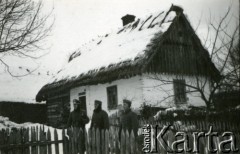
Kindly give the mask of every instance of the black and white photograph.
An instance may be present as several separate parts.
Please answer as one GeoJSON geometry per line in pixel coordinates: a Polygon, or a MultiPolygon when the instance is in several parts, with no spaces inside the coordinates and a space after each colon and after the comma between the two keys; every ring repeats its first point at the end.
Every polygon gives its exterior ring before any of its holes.
{"type": "Polygon", "coordinates": [[[221,154],[225,153],[240,154],[240,88],[240,81],[239,6],[240,0],[68,0],[0,0],[0,154],[141,154],[145,153],[162,154],[173,154],[177,153],[188,154],[221,154]]]}

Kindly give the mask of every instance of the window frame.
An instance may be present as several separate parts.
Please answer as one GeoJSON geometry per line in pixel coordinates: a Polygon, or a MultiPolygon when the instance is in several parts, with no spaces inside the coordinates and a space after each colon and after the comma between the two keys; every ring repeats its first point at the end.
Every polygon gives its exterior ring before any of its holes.
{"type": "Polygon", "coordinates": [[[187,98],[186,87],[186,83],[185,79],[174,79],[173,82],[174,98],[175,104],[186,104],[187,102],[187,98]],[[179,92],[180,91],[182,92],[179,92]]]}
{"type": "Polygon", "coordinates": [[[117,109],[118,103],[118,94],[117,85],[113,85],[113,86],[106,87],[107,95],[107,104],[108,110],[112,110],[117,109]],[[115,101],[117,102],[113,103],[112,103],[110,99],[112,99],[109,97],[115,97],[115,101]],[[114,96],[110,96],[113,90],[115,90],[115,94],[116,92],[115,96],[113,95],[114,96]]]}

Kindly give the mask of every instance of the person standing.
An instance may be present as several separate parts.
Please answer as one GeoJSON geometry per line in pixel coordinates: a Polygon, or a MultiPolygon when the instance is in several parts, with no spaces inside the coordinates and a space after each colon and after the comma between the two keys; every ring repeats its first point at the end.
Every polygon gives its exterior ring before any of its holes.
{"type": "Polygon", "coordinates": [[[101,130],[99,131],[109,129],[109,118],[107,112],[102,109],[102,102],[98,100],[95,100],[94,105],[95,108],[93,112],[91,125],[90,127],[91,129],[93,128],[101,130]]]}
{"type": "Polygon", "coordinates": [[[75,99],[73,100],[74,110],[70,113],[67,125],[68,127],[72,127],[74,131],[79,130],[75,128],[81,128],[82,130],[82,134],[80,138],[76,137],[78,136],[72,136],[75,142],[76,146],[78,148],[77,151],[81,154],[83,154],[84,153],[86,148],[85,145],[85,126],[89,121],[89,119],[87,115],[86,116],[86,111],[82,109],[80,100],[75,99]],[[79,138],[81,145],[79,146],[78,146],[79,138]]]}
{"type": "Polygon", "coordinates": [[[135,137],[137,137],[138,128],[139,126],[138,121],[137,114],[132,111],[131,108],[131,103],[133,103],[129,100],[125,99],[123,101],[123,111],[120,118],[120,128],[119,135],[121,135],[121,131],[127,132],[125,131],[128,130],[129,132],[130,135],[131,131],[133,131],[135,137]]]}
{"type": "Polygon", "coordinates": [[[83,130],[85,129],[85,125],[89,122],[89,119],[87,115],[86,116],[86,111],[82,109],[80,105],[81,105],[79,100],[75,99],[73,101],[74,109],[70,114],[68,120],[67,126],[69,127],[73,127],[82,128],[83,130]]]}

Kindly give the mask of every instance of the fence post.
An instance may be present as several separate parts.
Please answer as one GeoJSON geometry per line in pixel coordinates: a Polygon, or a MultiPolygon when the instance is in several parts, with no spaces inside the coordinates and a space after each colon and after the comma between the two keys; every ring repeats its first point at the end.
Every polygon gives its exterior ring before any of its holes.
{"type": "MultiPolygon", "coordinates": [[[[55,143],[55,154],[59,154],[59,144],[57,143],[55,143]]],[[[58,141],[58,134],[56,129],[54,129],[54,140],[57,141],[58,141]]]]}
{"type": "Polygon", "coordinates": [[[39,144],[40,142],[39,149],[39,154],[43,154],[43,145],[41,143],[43,139],[43,133],[41,125],[39,128],[39,144]]]}
{"type": "MultiPolygon", "coordinates": [[[[9,137],[10,134],[9,129],[6,129],[3,133],[4,139],[4,143],[7,144],[9,143],[10,135],[9,137]]],[[[5,147],[4,153],[7,153],[8,151],[7,147],[6,149],[5,147]]]]}
{"type": "MultiPolygon", "coordinates": [[[[31,142],[36,142],[36,138],[35,129],[34,127],[31,127],[31,142]]],[[[32,145],[31,150],[31,154],[36,154],[36,146],[34,145],[32,145]]]]}
{"type": "Polygon", "coordinates": [[[22,150],[21,142],[22,138],[21,131],[20,129],[17,129],[15,133],[15,144],[17,145],[16,149],[16,153],[18,154],[21,154],[22,150]]]}
{"type": "Polygon", "coordinates": [[[73,152],[73,143],[72,132],[72,128],[68,128],[67,130],[67,134],[69,137],[69,143],[68,141],[69,149],[69,153],[72,154],[73,152]]]}
{"type": "Polygon", "coordinates": [[[69,137],[70,141],[69,139],[70,143],[69,141],[70,145],[69,143],[70,147],[70,153],[75,154],[76,153],[75,150],[74,140],[73,136],[74,136],[73,132],[73,128],[71,128],[73,127],[69,128],[69,132],[68,133],[69,137]]]}
{"type": "MultiPolygon", "coordinates": [[[[10,134],[9,138],[8,145],[13,144],[15,144],[15,133],[13,131],[9,130],[9,136],[10,134]]],[[[15,149],[13,148],[9,148],[9,151],[7,151],[11,154],[16,153],[15,149]]]]}
{"type": "Polygon", "coordinates": [[[36,126],[36,140],[38,144],[37,145],[36,154],[39,154],[39,148],[40,150],[39,141],[39,126],[36,126]]]}
{"type": "Polygon", "coordinates": [[[129,136],[129,132],[127,129],[125,133],[125,137],[126,141],[125,139],[126,147],[126,154],[130,154],[130,149],[131,151],[130,146],[129,138],[130,140],[129,136]]]}
{"type": "Polygon", "coordinates": [[[108,132],[108,134],[109,138],[108,138],[110,146],[109,152],[112,153],[114,153],[114,134],[115,136],[113,128],[110,128],[108,132]]]}
{"type": "Polygon", "coordinates": [[[121,148],[121,154],[125,154],[126,152],[126,142],[124,130],[122,130],[121,133],[121,143],[120,146],[121,144],[120,150],[121,148]]]}
{"type": "Polygon", "coordinates": [[[92,154],[92,129],[89,128],[88,131],[88,146],[87,151],[88,149],[88,154],[92,154]]]}
{"type": "MultiPolygon", "coordinates": [[[[120,145],[119,136],[119,131],[120,130],[116,129],[114,131],[114,142],[115,144],[114,149],[115,147],[115,152],[116,154],[120,154],[120,149],[119,145],[120,147],[119,143],[120,145]]],[[[120,135],[121,135],[121,134],[120,133],[120,135]]]]}
{"type": "Polygon", "coordinates": [[[83,147],[84,143],[83,140],[84,142],[83,138],[84,140],[83,136],[84,138],[83,134],[84,136],[82,128],[76,128],[77,138],[77,140],[74,140],[78,142],[76,143],[78,148],[76,149],[78,150],[77,153],[80,152],[80,154],[83,154],[81,152],[83,151],[83,147]]]}
{"type": "Polygon", "coordinates": [[[105,154],[106,154],[110,153],[109,148],[109,130],[106,130],[105,133],[105,154]]]}
{"type": "MultiPolygon", "coordinates": [[[[50,142],[51,140],[51,133],[49,129],[47,131],[47,141],[50,142]]],[[[47,148],[48,154],[52,154],[52,151],[51,144],[47,144],[47,148]]]]}
{"type": "Polygon", "coordinates": [[[101,152],[101,145],[99,145],[104,143],[100,143],[101,141],[100,130],[97,128],[96,131],[96,154],[100,154],[101,152]]]}
{"type": "MultiPolygon", "coordinates": [[[[0,146],[3,146],[5,144],[4,137],[5,139],[4,130],[2,129],[0,129],[0,146]]],[[[5,154],[4,149],[2,148],[0,148],[0,154],[5,154]]]]}
{"type": "Polygon", "coordinates": [[[96,135],[96,131],[93,127],[92,131],[92,135],[91,133],[92,137],[92,153],[95,154],[96,154],[96,137],[95,133],[96,135]]]}
{"type": "Polygon", "coordinates": [[[105,138],[104,140],[105,136],[104,130],[105,131],[103,128],[100,133],[101,133],[100,136],[101,136],[100,140],[101,144],[101,154],[105,154],[105,138]]]}
{"type": "Polygon", "coordinates": [[[62,129],[62,133],[63,145],[63,154],[68,154],[69,152],[69,148],[68,137],[67,139],[65,132],[66,134],[66,130],[64,129],[62,129]]]}
{"type": "Polygon", "coordinates": [[[136,139],[134,135],[133,131],[131,131],[130,138],[131,154],[135,154],[136,153],[136,149],[138,145],[138,142],[136,142],[136,139]]]}
{"type": "Polygon", "coordinates": [[[44,130],[44,126],[40,126],[40,138],[39,136],[40,140],[40,143],[41,141],[42,145],[40,145],[40,154],[46,154],[47,152],[47,145],[45,144],[46,142],[46,138],[44,130]]]}
{"type": "Polygon", "coordinates": [[[87,136],[87,130],[85,128],[84,134],[83,134],[85,138],[85,144],[84,142],[85,146],[85,149],[87,154],[89,154],[89,146],[88,148],[89,144],[89,140],[87,136]]]}
{"type": "MultiPolygon", "coordinates": [[[[28,142],[29,142],[30,138],[29,134],[30,132],[29,126],[26,130],[25,135],[25,141],[28,142]]],[[[28,154],[30,154],[30,145],[26,147],[25,152],[28,154]]]]}

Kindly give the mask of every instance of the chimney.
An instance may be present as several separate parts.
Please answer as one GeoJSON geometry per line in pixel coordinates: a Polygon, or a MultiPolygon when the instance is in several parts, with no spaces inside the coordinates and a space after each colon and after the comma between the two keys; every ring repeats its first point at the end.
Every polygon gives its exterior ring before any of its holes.
{"type": "Polygon", "coordinates": [[[130,23],[134,22],[135,18],[135,16],[134,15],[130,15],[128,14],[126,15],[121,18],[123,23],[123,27],[124,26],[130,23]]]}
{"type": "Polygon", "coordinates": [[[175,11],[177,16],[181,14],[183,14],[183,10],[180,6],[174,5],[172,3],[171,9],[170,7],[170,11],[175,11]]]}

